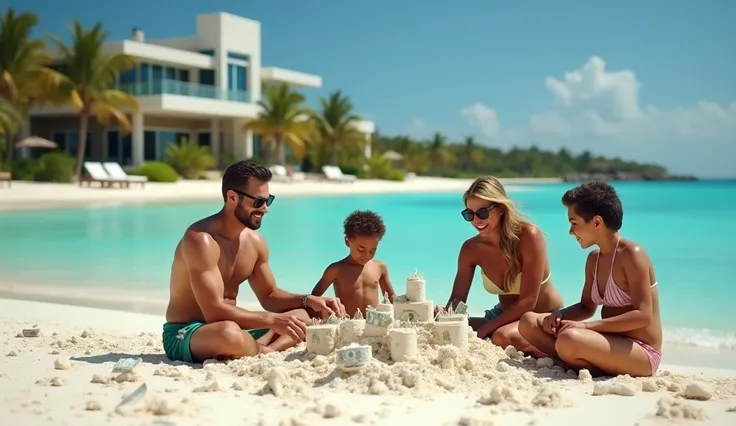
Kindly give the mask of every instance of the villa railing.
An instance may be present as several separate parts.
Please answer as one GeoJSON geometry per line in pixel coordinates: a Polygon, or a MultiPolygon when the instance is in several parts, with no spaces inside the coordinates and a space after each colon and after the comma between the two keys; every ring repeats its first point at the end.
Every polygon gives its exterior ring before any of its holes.
{"type": "Polygon", "coordinates": [[[235,91],[229,90],[222,90],[214,86],[200,84],[173,80],[162,80],[137,83],[121,84],[117,86],[118,89],[135,96],[141,96],[167,94],[215,99],[239,102],[250,102],[250,98],[248,92],[235,91]]]}

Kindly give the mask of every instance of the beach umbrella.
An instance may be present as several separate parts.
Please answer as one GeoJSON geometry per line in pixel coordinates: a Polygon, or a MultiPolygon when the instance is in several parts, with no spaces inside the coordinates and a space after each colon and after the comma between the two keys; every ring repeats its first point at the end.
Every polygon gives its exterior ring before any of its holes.
{"type": "Polygon", "coordinates": [[[399,161],[403,159],[403,155],[393,150],[389,150],[385,152],[382,155],[383,158],[392,161],[399,161]]]}
{"type": "Polygon", "coordinates": [[[38,148],[53,149],[58,148],[58,144],[52,141],[36,136],[30,136],[16,143],[15,148],[38,148]]]}

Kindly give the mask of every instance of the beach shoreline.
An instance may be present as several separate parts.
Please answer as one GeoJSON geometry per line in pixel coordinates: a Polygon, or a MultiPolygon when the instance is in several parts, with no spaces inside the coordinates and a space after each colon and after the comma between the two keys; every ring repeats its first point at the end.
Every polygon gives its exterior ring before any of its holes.
{"type": "Polygon", "coordinates": [[[269,426],[379,424],[468,425],[588,425],[594,416],[598,425],[660,425],[683,421],[676,416],[688,416],[703,425],[729,424],[735,414],[729,410],[736,408],[736,370],[663,365],[656,379],[633,379],[625,377],[592,381],[537,367],[526,368],[489,344],[478,342],[495,360],[474,357],[473,365],[451,371],[426,364],[435,373],[422,377],[422,387],[405,382],[416,365],[398,363],[379,366],[384,375],[330,373],[330,357],[308,356],[299,347],[286,357],[278,354],[202,366],[171,363],[164,358],[160,346],[162,316],[35,302],[0,299],[0,334],[7,352],[0,366],[0,404],[10,424],[126,425],[143,423],[189,425],[213,424],[224,425],[256,424],[269,426]],[[143,360],[132,375],[111,373],[115,361],[128,357],[139,357],[143,360]],[[145,382],[148,393],[128,411],[115,410],[119,403],[145,382]],[[711,392],[705,401],[693,399],[692,386],[711,392]],[[40,330],[40,337],[18,337],[22,329],[36,327],[40,330]],[[594,394],[615,386],[632,395],[594,394]],[[389,374],[404,375],[404,382],[394,380],[389,374]],[[602,411],[615,412],[616,416],[599,416],[602,411]],[[390,387],[376,385],[385,381],[390,387]]]}
{"type": "MultiPolygon", "coordinates": [[[[76,184],[61,184],[14,181],[11,188],[0,188],[0,211],[26,211],[91,207],[112,207],[124,205],[190,203],[217,202],[222,200],[220,180],[182,180],[175,183],[148,183],[145,188],[135,185],[125,189],[116,188],[82,187],[76,184]]],[[[457,191],[461,194],[473,181],[469,179],[459,179],[432,177],[417,177],[403,182],[363,179],[350,183],[307,180],[287,183],[274,181],[270,183],[271,192],[278,197],[334,196],[348,195],[413,193],[440,193],[457,191]]],[[[531,185],[554,184],[563,182],[558,178],[511,178],[501,180],[510,192],[522,190],[531,185]]]]}

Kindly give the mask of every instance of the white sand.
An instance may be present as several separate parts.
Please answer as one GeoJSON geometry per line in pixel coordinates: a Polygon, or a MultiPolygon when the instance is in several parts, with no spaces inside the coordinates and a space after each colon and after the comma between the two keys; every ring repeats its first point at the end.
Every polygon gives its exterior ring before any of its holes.
{"type": "MultiPolygon", "coordinates": [[[[133,203],[204,201],[221,201],[221,181],[183,180],[172,184],[150,183],[144,188],[134,185],[127,189],[113,188],[83,187],[73,184],[64,184],[21,182],[14,182],[11,188],[0,188],[0,210],[39,209],[85,205],[108,206],[133,203]]],[[[351,194],[436,192],[458,191],[458,198],[470,184],[472,180],[429,177],[418,177],[402,182],[363,179],[350,183],[343,183],[309,180],[291,183],[271,182],[271,192],[277,196],[339,195],[351,194]]],[[[523,190],[513,184],[540,183],[552,183],[561,181],[553,178],[543,179],[521,178],[502,180],[509,186],[508,191],[523,190]]]]}
{"type": "MultiPolygon", "coordinates": [[[[684,414],[701,419],[688,421],[697,424],[727,425],[736,423],[736,412],[726,411],[736,405],[736,371],[664,367],[655,379],[633,379],[626,377],[592,381],[542,366],[529,359],[515,359],[487,342],[470,339],[470,356],[457,356],[453,362],[437,362],[456,353],[448,348],[429,345],[420,332],[420,359],[406,363],[374,362],[363,371],[353,375],[334,373],[334,356],[314,356],[304,353],[304,345],[285,353],[193,368],[185,365],[173,366],[163,358],[160,337],[163,317],[62,305],[0,299],[0,356],[0,412],[6,413],[6,424],[133,425],[344,425],[348,424],[423,425],[638,425],[682,424],[683,420],[666,418],[684,414]],[[140,356],[144,362],[135,369],[135,377],[121,377],[111,372],[114,361],[127,356],[140,356]],[[149,390],[141,401],[121,413],[115,413],[115,405],[144,382],[149,390]],[[15,337],[22,329],[40,326],[41,337],[15,337]],[[704,401],[689,399],[704,393],[711,398],[704,401]],[[634,396],[592,394],[612,391],[634,396]]],[[[372,341],[376,358],[386,360],[388,347],[377,340],[372,341]]]]}

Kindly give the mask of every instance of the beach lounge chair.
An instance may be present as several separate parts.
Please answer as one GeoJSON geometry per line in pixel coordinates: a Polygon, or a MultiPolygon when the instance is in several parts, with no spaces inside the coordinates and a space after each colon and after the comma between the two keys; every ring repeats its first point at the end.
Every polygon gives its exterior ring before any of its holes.
{"type": "Polygon", "coordinates": [[[116,162],[106,162],[102,164],[102,165],[109,175],[111,177],[115,179],[126,180],[131,183],[136,183],[140,184],[143,189],[145,184],[148,180],[147,176],[133,175],[128,175],[120,165],[116,162]]]}
{"type": "Polygon", "coordinates": [[[333,181],[344,182],[354,182],[358,178],[354,175],[348,174],[343,174],[342,170],[337,166],[326,165],[321,168],[327,180],[333,181]]]}
{"type": "Polygon", "coordinates": [[[102,188],[111,187],[116,183],[120,184],[121,187],[129,187],[130,181],[112,177],[107,173],[100,162],[84,162],[83,166],[89,175],[88,177],[83,177],[80,181],[80,185],[81,187],[85,181],[89,187],[92,182],[99,182],[102,188]]]}
{"type": "Polygon", "coordinates": [[[286,168],[282,165],[273,165],[269,167],[273,175],[272,180],[279,182],[291,182],[292,179],[289,177],[286,168]]]}
{"type": "Polygon", "coordinates": [[[274,181],[290,182],[297,181],[301,181],[305,180],[306,176],[303,172],[295,171],[291,170],[291,167],[288,168],[282,165],[273,165],[269,167],[273,174],[274,181]]]}
{"type": "Polygon", "coordinates": [[[6,182],[8,187],[9,188],[10,188],[12,183],[12,179],[11,172],[0,172],[0,187],[3,187],[6,182]]]}

